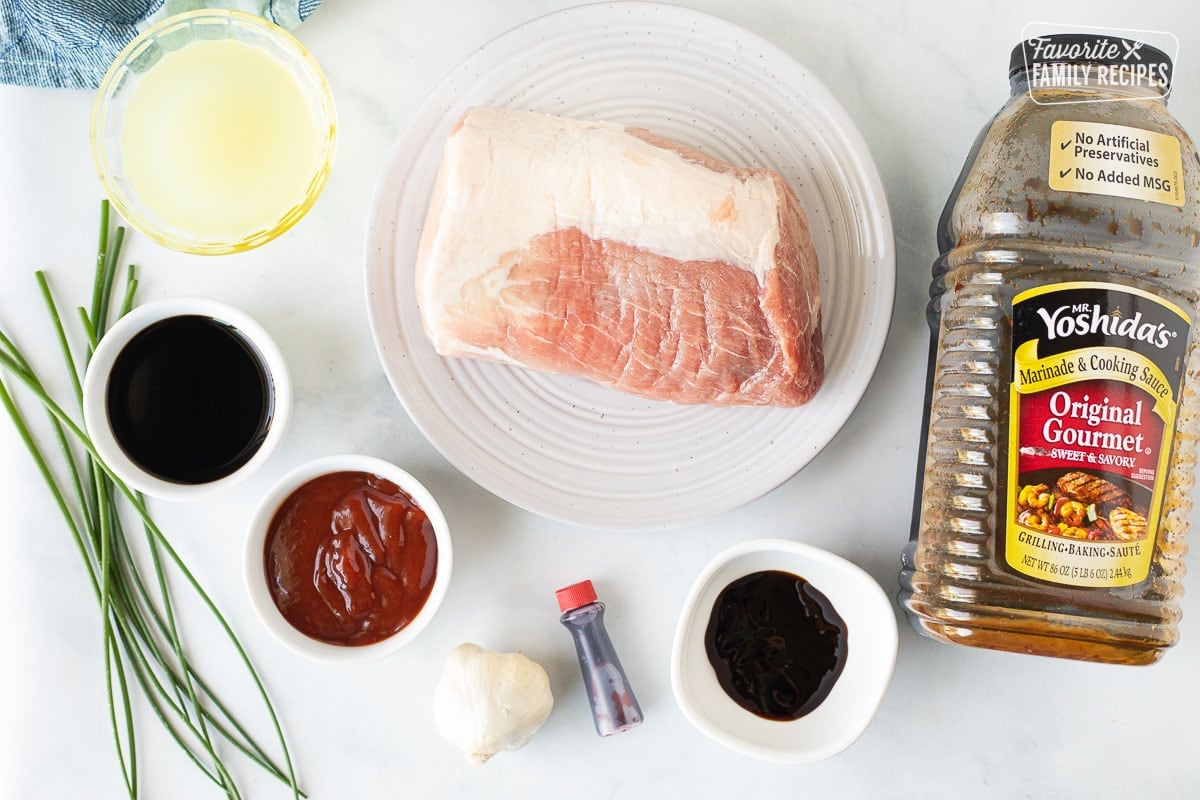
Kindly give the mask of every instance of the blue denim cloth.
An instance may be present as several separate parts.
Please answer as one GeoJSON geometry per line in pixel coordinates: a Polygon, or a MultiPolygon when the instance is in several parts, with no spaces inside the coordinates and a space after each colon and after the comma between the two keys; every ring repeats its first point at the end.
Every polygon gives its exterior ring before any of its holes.
{"type": "Polygon", "coordinates": [[[145,27],[171,14],[202,7],[236,8],[257,14],[286,28],[293,28],[309,16],[322,0],[0,0],[0,83],[45,87],[96,88],[118,53],[145,27]]]}

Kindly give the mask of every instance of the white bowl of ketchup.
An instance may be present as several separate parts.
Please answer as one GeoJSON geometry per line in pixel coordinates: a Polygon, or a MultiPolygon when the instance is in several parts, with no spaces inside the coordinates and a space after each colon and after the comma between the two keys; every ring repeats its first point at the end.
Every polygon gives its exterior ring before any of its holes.
{"type": "Polygon", "coordinates": [[[451,573],[452,551],[447,523],[435,499],[415,477],[387,461],[363,455],[335,455],[308,462],[283,477],[263,498],[250,524],[244,560],[245,581],[252,605],[267,629],[292,650],[307,656],[335,662],[372,660],[394,653],[417,637],[431,621],[445,594],[451,573]]]}

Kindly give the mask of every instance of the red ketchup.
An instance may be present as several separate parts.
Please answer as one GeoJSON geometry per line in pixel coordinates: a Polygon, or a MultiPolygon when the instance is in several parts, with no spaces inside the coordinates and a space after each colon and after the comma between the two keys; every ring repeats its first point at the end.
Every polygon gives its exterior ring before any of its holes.
{"type": "Polygon", "coordinates": [[[295,490],[276,511],[265,541],[264,564],[270,592],[277,607],[291,625],[309,637],[334,645],[365,646],[387,638],[408,625],[423,607],[432,589],[437,563],[437,549],[434,529],[423,509],[394,484],[378,476],[362,472],[338,472],[317,477],[295,490]]]}
{"type": "Polygon", "coordinates": [[[605,605],[598,601],[591,581],[584,581],[556,591],[556,596],[563,615],[559,620],[572,633],[585,685],[588,689],[593,718],[599,735],[607,736],[627,730],[643,722],[643,715],[605,628],[603,618],[605,605]]]}

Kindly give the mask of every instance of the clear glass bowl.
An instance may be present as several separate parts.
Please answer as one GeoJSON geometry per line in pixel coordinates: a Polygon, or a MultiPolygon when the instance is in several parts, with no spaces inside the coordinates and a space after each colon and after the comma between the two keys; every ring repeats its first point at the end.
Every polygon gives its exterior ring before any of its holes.
{"type": "Polygon", "coordinates": [[[319,65],[303,45],[283,29],[259,17],[232,10],[209,9],[192,11],[170,17],[145,30],[119,54],[104,78],[97,95],[91,121],[91,144],[96,167],[109,197],[119,212],[141,233],[172,249],[194,254],[213,255],[245,251],[264,244],[291,228],[312,207],[327,181],[334,153],[336,136],[336,118],[331,89],[319,65]],[[318,137],[320,153],[304,192],[267,223],[235,235],[210,237],[165,220],[138,192],[128,177],[121,139],[126,112],[140,84],[165,56],[199,41],[232,40],[255,47],[272,57],[295,82],[309,108],[318,137]]]}

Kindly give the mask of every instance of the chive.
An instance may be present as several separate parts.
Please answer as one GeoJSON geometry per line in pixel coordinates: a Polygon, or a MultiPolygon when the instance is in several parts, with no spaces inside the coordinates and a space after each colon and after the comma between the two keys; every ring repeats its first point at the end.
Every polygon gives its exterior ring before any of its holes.
{"type": "Polygon", "coordinates": [[[136,278],[136,269],[134,265],[130,264],[127,269],[126,282],[126,288],[122,303],[119,309],[118,317],[124,317],[131,310],[138,282],[136,278]]]}
{"type": "MultiPolygon", "coordinates": [[[[88,573],[98,600],[102,601],[103,591],[97,577],[97,569],[86,552],[78,526],[41,450],[36,443],[4,384],[0,381],[0,401],[12,419],[20,437],[30,452],[54,499],[64,516],[88,567],[88,573]]],[[[106,687],[110,719],[123,778],[131,797],[136,797],[136,788],[122,746],[111,689],[111,640],[106,634],[105,643],[105,655],[106,687]]],[[[0,339],[13,356],[0,350],[0,361],[11,371],[25,362],[19,351],[13,347],[7,337],[0,333],[0,339]]],[[[118,678],[122,685],[122,705],[126,722],[131,724],[132,716],[125,689],[123,673],[118,669],[118,678]]],[[[132,737],[132,729],[127,726],[127,736],[132,737]]],[[[22,378],[33,374],[21,372],[22,378]]],[[[128,738],[131,748],[134,739],[128,738]]]]}
{"type": "Polygon", "coordinates": [[[39,269],[35,274],[44,302],[51,310],[51,320],[61,350],[66,361],[68,375],[71,380],[75,395],[78,403],[82,404],[82,388],[79,375],[74,366],[74,362],[67,336],[55,306],[52,294],[45,273],[39,269]]]}
{"type": "Polygon", "coordinates": [[[94,313],[92,318],[97,330],[97,338],[102,337],[107,329],[108,312],[114,275],[125,235],[124,227],[117,227],[115,234],[106,262],[105,271],[100,283],[101,293],[99,300],[98,313],[94,313]]]}
{"type": "Polygon", "coordinates": [[[108,245],[110,221],[110,205],[108,199],[101,201],[101,218],[95,267],[94,273],[92,318],[96,318],[99,314],[99,298],[101,294],[101,288],[100,284],[104,277],[106,270],[108,254],[108,245]]]}
{"type": "MultiPolygon", "coordinates": [[[[308,797],[298,787],[292,759],[276,712],[260,676],[231,626],[151,517],[144,498],[118,479],[101,459],[83,428],[53,399],[17,345],[0,330],[0,369],[25,387],[46,412],[67,482],[66,491],[52,468],[52,460],[34,436],[4,382],[0,379],[0,405],[5,408],[64,520],[82,560],[101,612],[106,702],[121,776],[129,798],[139,797],[138,726],[135,722],[134,692],[140,693],[164,729],[201,773],[232,800],[243,797],[217,745],[224,742],[290,788],[292,798],[308,797]],[[174,569],[222,629],[256,688],[283,756],[281,770],[234,716],[186,656],[167,576],[174,569]],[[141,574],[126,536],[119,509],[123,503],[139,515],[152,567],[149,581],[141,574]]],[[[107,329],[112,292],[125,231],[119,226],[110,238],[110,210],[106,200],[101,205],[101,221],[90,309],[76,309],[87,346],[78,368],[47,277],[40,271],[35,276],[79,406],[82,411],[81,373],[107,329]]],[[[134,265],[128,265],[118,319],[133,307],[138,282],[134,265]]]]}
{"type": "Polygon", "coordinates": [[[116,646],[111,631],[106,631],[105,646],[105,656],[106,678],[111,725],[124,781],[130,797],[138,797],[136,739],[123,664],[116,650],[116,646]],[[121,746],[121,738],[112,695],[111,673],[114,662],[116,666],[116,673],[118,678],[123,709],[123,718],[125,722],[125,735],[129,754],[127,761],[121,746]]]}

